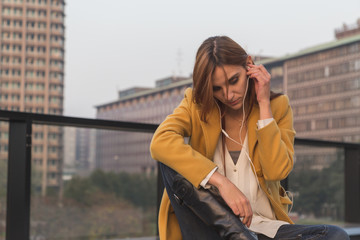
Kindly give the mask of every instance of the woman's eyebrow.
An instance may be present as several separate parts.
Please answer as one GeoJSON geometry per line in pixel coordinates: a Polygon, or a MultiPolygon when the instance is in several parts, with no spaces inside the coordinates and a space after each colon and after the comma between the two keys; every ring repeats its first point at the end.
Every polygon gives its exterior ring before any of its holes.
{"type": "Polygon", "coordinates": [[[235,74],[231,77],[230,77],[228,81],[230,81],[237,77],[239,77],[240,73],[239,72],[235,74]]]}

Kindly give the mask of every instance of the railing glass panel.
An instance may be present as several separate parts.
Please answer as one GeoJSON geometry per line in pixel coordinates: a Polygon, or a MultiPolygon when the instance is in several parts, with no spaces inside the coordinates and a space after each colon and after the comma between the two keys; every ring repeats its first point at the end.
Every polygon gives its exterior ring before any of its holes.
{"type": "Polygon", "coordinates": [[[157,215],[157,171],[156,162],[150,158],[149,147],[152,134],[67,127],[33,125],[32,178],[31,213],[30,235],[32,239],[123,239],[147,237],[154,240],[157,233],[156,229],[157,215]]]}
{"type": "Polygon", "coordinates": [[[293,194],[294,202],[292,210],[290,214],[296,223],[301,224],[307,224],[326,223],[342,225],[344,218],[344,185],[344,153],[343,149],[326,147],[319,147],[295,145],[295,155],[296,155],[294,168],[289,177],[289,191],[293,194]]]}
{"type": "Polygon", "coordinates": [[[0,240],[5,240],[6,230],[6,217],[7,195],[7,189],[8,157],[8,152],[9,130],[9,126],[8,122],[0,121],[0,240]]]}

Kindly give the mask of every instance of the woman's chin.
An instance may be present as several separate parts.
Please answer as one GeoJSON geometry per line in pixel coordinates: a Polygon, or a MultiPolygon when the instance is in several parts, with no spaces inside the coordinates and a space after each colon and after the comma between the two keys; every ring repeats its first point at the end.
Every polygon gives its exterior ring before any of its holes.
{"type": "Polygon", "coordinates": [[[241,110],[243,105],[242,104],[241,102],[240,104],[232,105],[226,105],[229,111],[237,111],[241,110]]]}

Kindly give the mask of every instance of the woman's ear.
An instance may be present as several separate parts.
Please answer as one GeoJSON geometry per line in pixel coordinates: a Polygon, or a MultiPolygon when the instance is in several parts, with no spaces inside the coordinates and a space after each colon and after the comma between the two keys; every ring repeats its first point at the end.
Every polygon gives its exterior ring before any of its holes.
{"type": "Polygon", "coordinates": [[[254,64],[254,63],[250,55],[248,55],[246,62],[246,64],[254,64]]]}

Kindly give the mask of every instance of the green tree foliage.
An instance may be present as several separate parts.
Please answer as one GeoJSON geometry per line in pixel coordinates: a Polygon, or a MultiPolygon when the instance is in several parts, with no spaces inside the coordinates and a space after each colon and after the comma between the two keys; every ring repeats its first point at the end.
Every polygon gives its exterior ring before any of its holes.
{"type": "Polygon", "coordinates": [[[89,177],[75,177],[66,183],[64,187],[64,196],[60,203],[56,194],[44,197],[37,195],[32,195],[31,226],[31,235],[33,239],[42,238],[51,240],[64,239],[82,240],[103,239],[111,239],[133,237],[156,236],[156,185],[157,177],[154,175],[147,176],[143,174],[137,174],[104,172],[100,170],[96,170],[89,177]]]}
{"type": "Polygon", "coordinates": [[[143,174],[115,173],[112,172],[106,173],[100,170],[96,170],[87,178],[76,177],[69,181],[65,186],[64,196],[77,202],[86,206],[90,206],[97,202],[95,197],[102,194],[114,194],[117,198],[125,200],[136,206],[141,207],[145,209],[152,206],[155,206],[156,202],[156,183],[157,177],[154,175],[147,176],[143,174]]]}
{"type": "Polygon", "coordinates": [[[290,189],[296,196],[294,203],[294,211],[300,214],[314,215],[316,217],[329,217],[335,220],[341,220],[344,215],[344,162],[338,159],[338,160],[332,162],[330,166],[321,170],[315,169],[303,169],[299,171],[295,171],[289,176],[290,189]]]}

